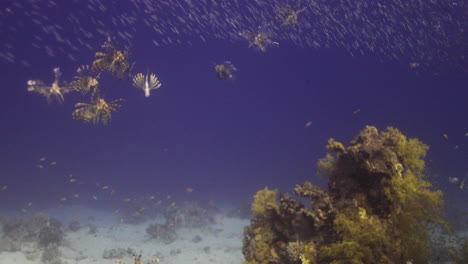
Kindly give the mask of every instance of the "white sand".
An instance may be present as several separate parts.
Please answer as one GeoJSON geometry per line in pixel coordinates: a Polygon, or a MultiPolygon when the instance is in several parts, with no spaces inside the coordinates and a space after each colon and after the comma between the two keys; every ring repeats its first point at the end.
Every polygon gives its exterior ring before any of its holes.
{"type": "MultiPolygon", "coordinates": [[[[46,212],[64,222],[65,228],[72,219],[77,219],[83,227],[77,232],[66,231],[66,242],[59,249],[62,255],[62,260],[69,264],[114,264],[116,259],[104,259],[103,254],[105,250],[120,248],[132,248],[138,253],[143,255],[142,260],[148,261],[154,258],[159,258],[161,263],[168,264],[197,263],[204,264],[211,263],[240,264],[244,259],[241,252],[243,228],[250,222],[234,218],[224,217],[220,215],[216,217],[216,224],[199,229],[179,229],[177,233],[178,239],[172,243],[166,244],[157,240],[150,240],[145,231],[149,224],[155,221],[136,225],[124,224],[117,224],[117,217],[112,214],[76,207],[62,208],[54,212],[46,212]],[[98,232],[94,235],[89,234],[87,224],[98,226],[98,232]],[[196,243],[191,240],[198,234],[203,240],[196,243]],[[171,254],[171,251],[181,250],[178,254],[171,254]],[[93,219],[87,219],[92,215],[93,219]]],[[[23,244],[21,251],[15,252],[0,252],[0,264],[41,264],[41,252],[32,244],[23,244]]],[[[126,264],[134,264],[130,256],[120,259],[126,264]]]]}

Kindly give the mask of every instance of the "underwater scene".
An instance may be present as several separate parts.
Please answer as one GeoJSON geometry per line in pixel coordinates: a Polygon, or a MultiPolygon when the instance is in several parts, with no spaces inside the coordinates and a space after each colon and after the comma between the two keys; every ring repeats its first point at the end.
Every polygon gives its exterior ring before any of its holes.
{"type": "Polygon", "coordinates": [[[466,59],[467,1],[457,0],[1,0],[0,9],[0,264],[375,264],[468,264],[468,75],[466,59]]]}

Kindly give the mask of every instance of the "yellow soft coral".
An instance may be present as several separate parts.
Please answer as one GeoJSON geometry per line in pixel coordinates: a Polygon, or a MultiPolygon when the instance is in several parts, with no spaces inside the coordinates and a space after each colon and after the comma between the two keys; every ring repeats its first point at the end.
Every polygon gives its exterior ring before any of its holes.
{"type": "Polygon", "coordinates": [[[381,133],[383,140],[387,142],[388,148],[392,150],[398,157],[401,162],[403,167],[411,170],[418,176],[422,176],[422,172],[425,166],[425,163],[423,159],[426,155],[427,151],[429,147],[421,142],[417,139],[413,138],[408,140],[397,128],[388,127],[386,131],[381,133]]]}
{"type": "Polygon", "coordinates": [[[300,257],[301,263],[302,264],[312,264],[316,263],[315,260],[317,256],[317,250],[314,243],[311,242],[304,247],[304,250],[300,257]]]}
{"type": "Polygon", "coordinates": [[[331,175],[332,169],[333,169],[335,165],[336,159],[335,157],[328,153],[327,153],[325,157],[321,159],[317,162],[317,174],[319,178],[325,178],[331,175]]]}
{"type": "Polygon", "coordinates": [[[360,219],[367,219],[367,213],[365,209],[360,207],[358,208],[359,210],[359,215],[360,219]]]}
{"type": "Polygon", "coordinates": [[[263,190],[259,190],[254,196],[254,200],[251,207],[253,215],[256,216],[264,216],[266,209],[270,209],[279,210],[279,207],[276,201],[277,192],[279,191],[275,190],[269,190],[266,186],[263,190]]]}
{"type": "Polygon", "coordinates": [[[333,153],[343,153],[345,150],[345,148],[342,143],[336,141],[332,138],[330,138],[326,147],[327,150],[333,153]]]}

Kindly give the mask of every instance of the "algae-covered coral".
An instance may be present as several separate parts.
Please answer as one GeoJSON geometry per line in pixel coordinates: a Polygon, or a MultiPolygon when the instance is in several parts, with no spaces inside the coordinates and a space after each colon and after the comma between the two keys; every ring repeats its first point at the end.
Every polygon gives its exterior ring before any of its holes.
{"type": "Polygon", "coordinates": [[[430,182],[424,176],[424,158],[429,147],[416,139],[407,139],[398,129],[390,128],[381,133],[374,127],[368,126],[360,132],[347,148],[331,138],[327,147],[329,154],[318,163],[320,174],[328,178],[328,190],[324,190],[307,182],[295,187],[294,194],[309,199],[311,203],[311,210],[285,193],[279,196],[279,204],[276,203],[276,192],[265,189],[258,192],[252,205],[253,213],[251,224],[244,231],[243,253],[247,264],[289,263],[294,264],[330,263],[337,264],[353,263],[358,264],[386,263],[391,264],[411,262],[416,264],[428,263],[430,256],[429,243],[431,230],[436,228],[448,231],[449,227],[444,218],[442,192],[434,189],[430,182]]]}

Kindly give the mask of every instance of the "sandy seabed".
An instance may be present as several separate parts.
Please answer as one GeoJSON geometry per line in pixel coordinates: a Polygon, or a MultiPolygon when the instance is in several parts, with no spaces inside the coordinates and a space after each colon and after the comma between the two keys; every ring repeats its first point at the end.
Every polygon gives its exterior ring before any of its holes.
{"type": "MultiPolygon", "coordinates": [[[[138,254],[141,254],[145,263],[155,258],[159,259],[160,263],[169,264],[197,263],[204,264],[210,263],[239,264],[245,259],[241,253],[243,228],[250,223],[244,219],[224,217],[222,214],[215,216],[215,223],[201,228],[182,228],[177,230],[177,238],[174,242],[167,244],[158,240],[150,239],[146,232],[146,228],[156,221],[150,221],[139,224],[117,224],[118,220],[116,216],[111,213],[75,206],[46,211],[44,212],[61,221],[65,228],[71,220],[78,220],[83,227],[79,230],[74,232],[65,230],[65,242],[59,248],[62,264],[110,264],[120,260],[127,264],[133,264],[131,253],[121,259],[113,258],[104,258],[104,252],[114,249],[131,249],[138,254]],[[97,233],[89,234],[90,225],[97,227],[97,233]],[[197,242],[193,241],[197,235],[202,239],[197,242]]],[[[41,251],[32,243],[23,243],[20,251],[12,252],[0,252],[0,264],[44,264],[41,260],[41,251]]]]}

